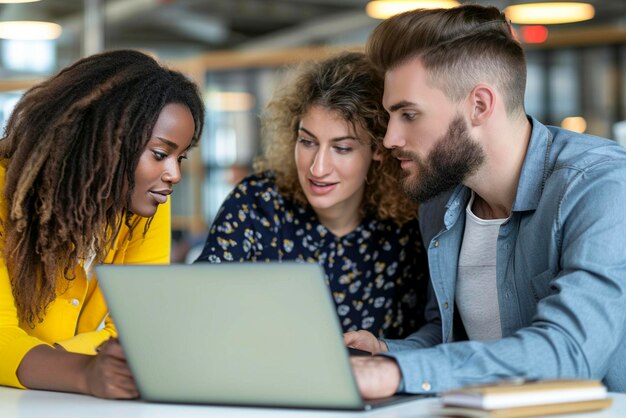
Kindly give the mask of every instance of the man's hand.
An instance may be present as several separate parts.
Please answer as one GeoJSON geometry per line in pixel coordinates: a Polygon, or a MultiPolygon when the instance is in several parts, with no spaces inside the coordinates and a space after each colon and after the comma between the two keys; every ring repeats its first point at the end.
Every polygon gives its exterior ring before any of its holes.
{"type": "Polygon", "coordinates": [[[356,348],[357,349],[370,352],[374,354],[382,352],[387,352],[388,350],[387,346],[370,332],[362,330],[357,331],[350,331],[344,334],[344,344],[348,347],[356,348]]]}
{"type": "Polygon", "coordinates": [[[134,380],[126,362],[125,355],[122,348],[117,339],[109,339],[98,348],[98,354],[92,357],[88,363],[86,369],[86,384],[88,393],[101,398],[129,399],[138,397],[139,393],[136,387],[134,380]]]}
{"type": "Polygon", "coordinates": [[[400,385],[401,377],[401,372],[395,360],[385,357],[351,357],[353,370],[359,390],[364,399],[370,399],[382,398],[394,395],[400,385]]]}

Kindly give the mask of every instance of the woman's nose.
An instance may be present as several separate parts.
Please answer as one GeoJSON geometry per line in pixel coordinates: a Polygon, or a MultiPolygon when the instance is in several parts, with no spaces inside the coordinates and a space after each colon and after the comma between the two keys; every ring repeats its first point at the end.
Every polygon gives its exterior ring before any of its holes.
{"type": "Polygon", "coordinates": [[[315,156],[313,161],[310,167],[310,172],[313,176],[318,177],[322,177],[329,174],[332,170],[332,165],[327,151],[323,149],[319,149],[315,156]]]}
{"type": "Polygon", "coordinates": [[[179,183],[182,177],[182,174],[180,166],[176,160],[174,163],[167,165],[166,169],[163,173],[162,177],[163,181],[173,184],[179,183]]]}

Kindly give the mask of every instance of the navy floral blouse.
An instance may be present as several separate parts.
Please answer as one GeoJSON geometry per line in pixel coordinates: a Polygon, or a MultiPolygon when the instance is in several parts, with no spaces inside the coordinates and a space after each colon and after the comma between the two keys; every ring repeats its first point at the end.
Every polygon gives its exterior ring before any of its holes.
{"type": "Polygon", "coordinates": [[[311,207],[303,207],[278,193],[272,173],[248,176],[227,197],[213,223],[203,250],[197,261],[211,262],[272,261],[288,261],[317,262],[322,266],[344,331],[365,329],[380,337],[397,338],[406,336],[422,325],[427,282],[428,267],[417,222],[411,221],[399,228],[394,222],[367,218],[353,231],[342,237],[337,237],[322,225],[311,207]]]}

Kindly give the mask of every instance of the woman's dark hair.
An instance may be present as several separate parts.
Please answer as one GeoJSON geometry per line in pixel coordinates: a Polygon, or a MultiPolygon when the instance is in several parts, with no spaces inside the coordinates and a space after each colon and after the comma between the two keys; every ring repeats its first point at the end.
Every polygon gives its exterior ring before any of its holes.
{"type": "Polygon", "coordinates": [[[27,91],[17,104],[8,122],[0,147],[0,162],[5,169],[2,250],[11,282],[20,321],[31,326],[42,319],[45,308],[55,299],[58,275],[71,280],[79,260],[95,256],[96,263],[103,260],[123,222],[132,229],[133,216],[129,211],[130,196],[134,186],[135,169],[161,111],[166,104],[175,103],[188,106],[195,123],[194,146],[201,135],[204,118],[203,104],[196,86],[182,74],[164,67],[145,54],[130,50],[118,50],[95,55],[80,60],[27,91]]]}

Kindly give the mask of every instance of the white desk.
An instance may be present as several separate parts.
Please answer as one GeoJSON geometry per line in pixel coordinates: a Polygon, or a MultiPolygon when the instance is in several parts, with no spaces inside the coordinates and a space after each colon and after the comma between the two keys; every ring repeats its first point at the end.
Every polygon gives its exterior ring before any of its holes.
{"type": "MultiPolygon", "coordinates": [[[[362,413],[284,409],[223,407],[147,403],[140,401],[114,401],[98,399],[88,396],[52,392],[16,389],[0,387],[0,418],[193,418],[216,417],[236,418],[243,417],[298,417],[307,418],[322,417],[327,418],[344,417],[342,418],[363,416],[381,418],[416,418],[433,417],[431,411],[437,404],[437,398],[423,399],[362,413]]],[[[626,416],[626,394],[611,394],[613,405],[611,409],[593,413],[556,416],[560,418],[622,418],[626,416]]]]}

